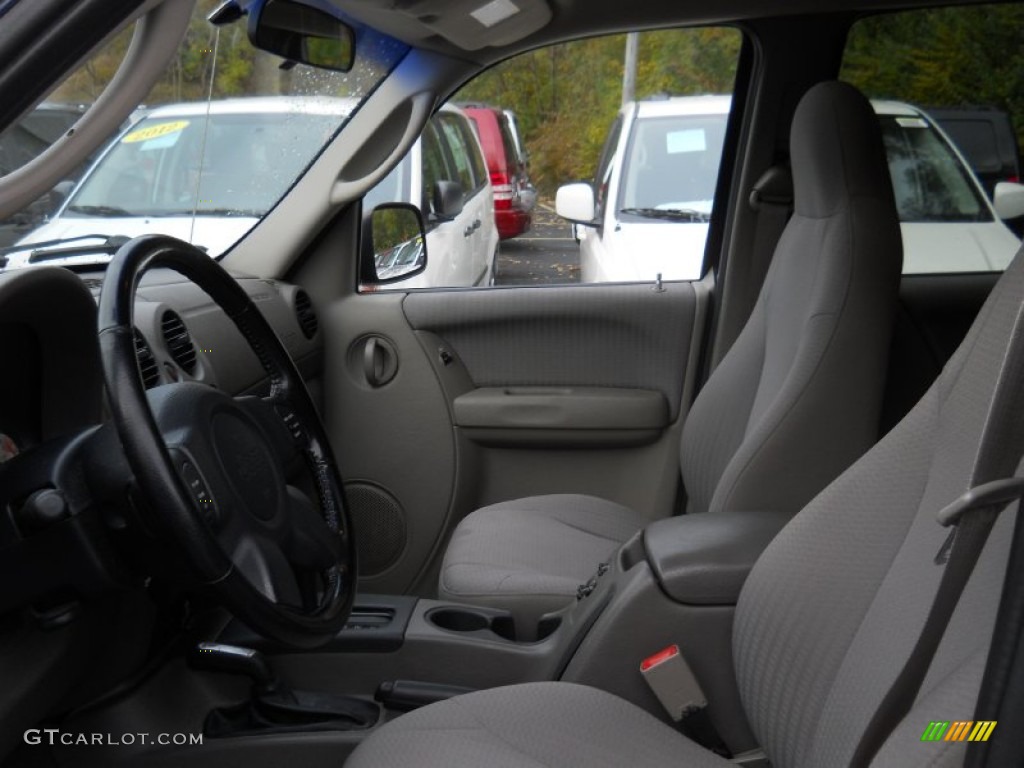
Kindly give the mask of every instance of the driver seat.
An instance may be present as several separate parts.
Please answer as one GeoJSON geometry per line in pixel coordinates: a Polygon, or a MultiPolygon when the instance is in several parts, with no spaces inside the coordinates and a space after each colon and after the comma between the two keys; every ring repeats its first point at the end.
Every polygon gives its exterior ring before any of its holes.
{"type": "MultiPolygon", "coordinates": [[[[1024,258],[1020,252],[985,304],[967,336],[934,385],[896,428],[798,513],[764,552],[747,579],[735,610],[732,652],[743,710],[773,767],[848,766],[863,732],[906,662],[921,632],[945,568],[940,555],[951,531],[937,522],[935,513],[987,478],[978,465],[996,456],[1002,475],[1021,474],[1024,425],[1024,258]]],[[[404,715],[376,731],[351,755],[348,768],[460,768],[466,766],[593,768],[600,766],[724,768],[732,763],[692,742],[641,708],[600,690],[559,682],[545,682],[491,689],[461,696],[404,715]]],[[[1015,504],[1000,515],[944,632],[933,632],[942,639],[908,713],[889,734],[871,764],[875,766],[961,766],[967,742],[922,740],[922,733],[932,720],[972,720],[991,641],[1017,512],[1015,504]]]]}

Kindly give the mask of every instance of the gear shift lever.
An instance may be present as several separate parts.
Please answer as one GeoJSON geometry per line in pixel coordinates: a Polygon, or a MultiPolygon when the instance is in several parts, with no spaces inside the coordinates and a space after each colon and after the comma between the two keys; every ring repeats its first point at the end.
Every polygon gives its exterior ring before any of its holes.
{"type": "Polygon", "coordinates": [[[212,736],[236,735],[248,731],[294,731],[331,729],[346,730],[369,728],[379,719],[379,706],[365,699],[330,693],[293,690],[277,678],[263,653],[253,649],[218,643],[202,642],[189,654],[188,663],[193,668],[222,673],[243,675],[253,680],[252,699],[239,705],[213,710],[207,718],[204,732],[212,736]]]}
{"type": "Polygon", "coordinates": [[[254,694],[259,695],[278,692],[281,684],[264,656],[260,651],[243,647],[210,642],[200,642],[190,655],[188,662],[191,668],[231,674],[240,674],[250,678],[254,684],[254,694]]]}

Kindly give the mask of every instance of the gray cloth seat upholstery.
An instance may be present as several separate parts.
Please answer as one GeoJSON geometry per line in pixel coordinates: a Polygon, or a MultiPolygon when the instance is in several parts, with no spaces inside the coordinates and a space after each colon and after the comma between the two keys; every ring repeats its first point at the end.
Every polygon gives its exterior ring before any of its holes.
{"type": "MultiPolygon", "coordinates": [[[[795,211],[781,237],[754,309],[742,332],[696,398],[683,428],[680,462],[690,513],[737,511],[794,513],[876,441],[902,256],[901,233],[878,122],[868,101],[849,85],[827,82],[809,92],[795,114],[791,137],[795,211]]],[[[546,548],[553,556],[531,551],[540,538],[522,533],[527,522],[547,530],[540,518],[564,514],[553,497],[529,498],[492,505],[471,513],[457,526],[445,555],[439,580],[440,598],[511,609],[528,625],[550,608],[569,603],[576,590],[621,543],[655,516],[649,511],[618,510],[624,524],[599,548],[594,540],[610,534],[605,518],[608,503],[592,497],[572,496],[572,527],[556,527],[557,547],[546,548]],[[511,528],[520,533],[505,538],[511,528]]]]}
{"type": "Polygon", "coordinates": [[[574,684],[547,682],[497,688],[457,697],[407,714],[375,735],[351,757],[346,766],[372,768],[390,766],[503,767],[507,766],[613,768],[628,766],[685,766],[689,768],[720,768],[731,763],[685,739],[667,725],[624,700],[594,688],[574,684]]]}
{"type": "MultiPolygon", "coordinates": [[[[978,463],[993,456],[1021,477],[1024,442],[1024,260],[1023,250],[995,287],[966,338],[931,388],[900,424],[797,514],[766,549],[745,583],[735,613],[732,650],[742,706],[754,732],[774,768],[848,766],[858,742],[921,633],[945,567],[938,555],[951,533],[937,522],[936,513],[978,483],[978,463]]],[[[724,767],[731,763],[699,748],[632,705],[610,700],[606,694],[557,682],[495,689],[434,705],[395,720],[372,734],[353,754],[348,768],[460,768],[476,766],[588,768],[597,765],[724,767]]],[[[932,720],[972,720],[994,628],[1018,505],[1000,516],[952,616],[911,708],[877,753],[872,766],[939,768],[963,765],[967,742],[921,742],[921,735],[932,720]]]]}
{"type": "Polygon", "coordinates": [[[461,600],[478,599],[493,607],[506,608],[516,613],[522,604],[535,616],[564,607],[567,595],[574,595],[581,582],[580,573],[591,575],[599,563],[607,561],[621,544],[644,525],[644,519],[630,508],[602,499],[580,495],[556,494],[491,505],[468,517],[454,534],[450,546],[459,549],[465,539],[469,553],[482,543],[488,554],[488,560],[474,561],[468,556],[449,563],[440,576],[442,593],[459,596],[461,600]]]}

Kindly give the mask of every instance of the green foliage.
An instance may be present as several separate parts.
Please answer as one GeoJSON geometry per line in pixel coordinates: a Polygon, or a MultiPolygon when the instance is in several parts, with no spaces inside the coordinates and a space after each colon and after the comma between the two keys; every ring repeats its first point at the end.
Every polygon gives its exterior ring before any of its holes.
{"type": "MultiPolygon", "coordinates": [[[[206,16],[219,4],[219,0],[200,0],[190,22],[183,42],[164,74],[154,85],[145,102],[149,106],[172,102],[206,99],[210,91],[210,77],[214,76],[213,93],[215,98],[242,95],[249,92],[253,76],[255,51],[248,41],[243,23],[233,25],[219,30],[206,22],[206,16]],[[213,65],[215,47],[217,51],[217,65],[213,65]]],[[[52,102],[89,103],[96,99],[113,76],[124,57],[134,29],[129,27],[74,73],[49,97],[52,102]]]]}
{"type": "Polygon", "coordinates": [[[1018,4],[935,9],[871,17],[860,21],[852,28],[845,55],[841,78],[856,85],[873,98],[892,98],[922,106],[995,106],[1009,113],[1020,140],[1024,141],[1024,6],[1018,4]]]}
{"type": "MultiPolygon", "coordinates": [[[[531,178],[543,190],[550,193],[562,182],[592,177],[605,135],[621,104],[625,35],[617,35],[573,42],[534,51],[501,63],[471,82],[455,96],[455,101],[476,101],[515,110],[531,157],[531,178]]],[[[701,93],[729,93],[732,89],[741,36],[737,30],[721,28],[651,31],[640,35],[635,97],[643,98],[658,94],[681,95],[701,93]]]]}

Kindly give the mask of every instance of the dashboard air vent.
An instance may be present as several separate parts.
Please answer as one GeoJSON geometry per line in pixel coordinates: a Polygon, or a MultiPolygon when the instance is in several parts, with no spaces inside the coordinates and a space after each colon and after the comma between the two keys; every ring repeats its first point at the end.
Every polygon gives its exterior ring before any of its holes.
{"type": "Polygon", "coordinates": [[[312,339],[315,335],[318,329],[318,319],[315,310],[309,297],[305,291],[300,290],[296,292],[294,300],[294,306],[298,322],[304,334],[307,339],[312,339]]]}
{"type": "Polygon", "coordinates": [[[134,329],[134,338],[137,362],[144,389],[150,389],[160,384],[160,375],[156,360],[145,338],[138,329],[134,329]]]}
{"type": "Polygon", "coordinates": [[[187,329],[179,315],[169,310],[162,315],[161,326],[164,340],[173,359],[183,370],[190,374],[195,372],[196,352],[187,329]]]}

